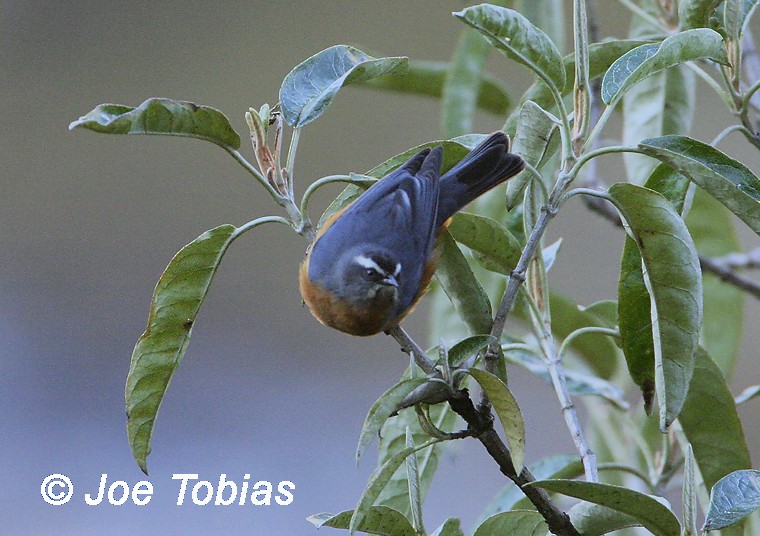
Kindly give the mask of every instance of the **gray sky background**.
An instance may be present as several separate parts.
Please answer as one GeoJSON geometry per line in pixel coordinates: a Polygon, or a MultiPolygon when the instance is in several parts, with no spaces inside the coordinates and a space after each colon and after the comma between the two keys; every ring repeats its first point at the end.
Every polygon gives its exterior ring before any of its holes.
{"type": "MultiPolygon", "coordinates": [[[[244,140],[248,138],[243,115],[250,105],[275,104],[281,79],[299,62],[334,43],[352,44],[370,53],[434,60],[448,60],[463,27],[449,13],[465,6],[454,1],[392,1],[382,2],[4,2],[0,3],[0,159],[3,163],[0,204],[0,420],[0,510],[4,534],[146,534],[315,534],[306,515],[353,508],[371,471],[374,453],[357,468],[353,460],[356,442],[367,408],[402,374],[407,362],[389,338],[352,339],[319,325],[300,304],[296,273],[306,243],[284,228],[271,226],[248,234],[228,252],[193,331],[193,340],[162,407],[149,461],[155,496],[147,506],[85,506],[82,494],[94,492],[102,473],[133,484],[144,477],[131,459],[124,429],[123,390],[132,346],[144,328],[153,285],[174,253],[205,230],[224,223],[239,224],[276,211],[272,202],[229,156],[211,144],[185,139],[106,136],[66,129],[69,123],[104,101],[136,106],[150,96],[170,97],[210,105],[224,111],[244,140]],[[172,473],[200,473],[201,479],[260,480],[295,482],[295,501],[290,506],[175,506],[178,483],[172,473]],[[62,472],[74,481],[74,499],[63,507],[44,504],[39,491],[43,477],[62,472]]],[[[412,146],[439,137],[438,101],[346,88],[323,117],[303,131],[296,170],[299,188],[323,175],[363,171],[412,146]]],[[[553,284],[582,303],[614,297],[622,234],[574,203],[550,229],[550,238],[564,237],[563,250],[551,274],[553,284]]],[[[428,527],[437,527],[448,516],[460,516],[467,528],[505,482],[479,444],[467,440],[446,454],[432,487],[426,511],[428,527]]],[[[553,392],[539,380],[516,372],[510,381],[528,422],[528,463],[549,454],[573,453],[553,392]]],[[[734,390],[760,382],[756,362],[758,303],[748,300],[744,353],[734,390]]],[[[702,87],[695,129],[707,141],[732,119],[702,87]]],[[[526,72],[494,53],[488,65],[518,96],[531,80],[526,72]]],[[[601,35],[609,35],[628,15],[613,2],[599,2],[605,9],[601,35]]],[[[739,139],[725,148],[758,171],[758,157],[739,139]]],[[[407,323],[412,334],[424,339],[426,310],[423,304],[407,323]]],[[[476,131],[490,132],[502,125],[499,118],[477,116],[476,131]]],[[[759,421],[745,412],[749,442],[756,451],[759,421]]],[[[314,198],[313,210],[324,208],[337,187],[314,198]]],[[[622,168],[610,163],[610,182],[622,168]]]]}

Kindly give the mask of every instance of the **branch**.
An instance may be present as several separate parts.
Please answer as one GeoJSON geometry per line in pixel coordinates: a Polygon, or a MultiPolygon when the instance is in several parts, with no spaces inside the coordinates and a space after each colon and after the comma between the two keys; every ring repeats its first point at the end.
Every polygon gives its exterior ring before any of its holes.
{"type": "Polygon", "coordinates": [[[412,356],[415,362],[426,374],[432,374],[435,370],[435,366],[433,362],[427,355],[423,349],[410,337],[399,324],[389,329],[386,333],[394,338],[399,343],[401,351],[412,356]]]}
{"type": "MultiPolygon", "coordinates": [[[[471,400],[467,389],[456,391],[447,399],[450,407],[467,422],[468,427],[466,431],[455,434],[457,438],[474,437],[478,439],[497,464],[501,472],[516,484],[544,518],[552,533],[558,536],[581,536],[571,523],[568,515],[559,509],[545,490],[534,487],[523,487],[528,483],[536,480],[526,467],[517,475],[507,448],[493,427],[493,416],[489,406],[482,410],[476,409],[471,400]]],[[[428,374],[434,370],[433,362],[420,347],[399,325],[386,332],[398,342],[403,352],[412,356],[417,364],[428,374]]]]}
{"type": "Polygon", "coordinates": [[[748,268],[753,269],[760,268],[760,248],[756,248],[746,253],[731,253],[721,257],[716,257],[712,258],[713,262],[720,264],[727,268],[733,269],[740,268],[748,268]]]}
{"type": "Polygon", "coordinates": [[[533,298],[528,294],[527,299],[534,322],[537,327],[536,334],[540,344],[542,354],[558,399],[560,403],[561,411],[576,448],[580,454],[584,469],[586,480],[590,482],[598,482],[598,472],[595,453],[591,449],[587,441],[567,386],[567,381],[562,358],[565,349],[577,331],[567,337],[558,351],[556,351],[551,331],[542,321],[540,312],[533,298]]]}
{"type": "Polygon", "coordinates": [[[469,428],[474,434],[498,465],[501,472],[516,484],[536,508],[546,522],[551,532],[558,536],[579,536],[579,533],[572,524],[568,515],[559,509],[545,490],[535,487],[525,487],[529,483],[536,480],[528,469],[524,468],[518,476],[515,471],[508,449],[493,428],[493,419],[490,411],[486,414],[477,410],[473,404],[466,389],[456,392],[449,402],[450,408],[467,422],[469,428]]]}
{"type": "MultiPolygon", "coordinates": [[[[711,258],[700,254],[699,259],[702,270],[712,273],[725,282],[733,285],[760,300],[760,282],[739,273],[732,269],[731,261],[726,262],[728,258],[733,260],[737,258],[737,254],[720,258],[711,258]]],[[[617,226],[622,227],[619,216],[614,208],[602,199],[589,196],[583,196],[586,207],[617,226]]],[[[760,264],[755,265],[754,262],[760,262],[760,251],[756,249],[746,254],[738,254],[747,258],[747,267],[760,266],[760,264]]]]}
{"type": "Polygon", "coordinates": [[[507,287],[503,295],[492,326],[491,333],[493,340],[489,346],[485,357],[487,365],[499,355],[501,338],[509,312],[516,298],[520,286],[525,280],[525,276],[528,265],[535,253],[548,223],[556,214],[556,209],[550,208],[548,204],[543,206],[517,265],[510,276],[507,287]]]}
{"type": "Polygon", "coordinates": [[[700,254],[699,257],[701,268],[712,273],[725,282],[733,285],[750,294],[760,300],[760,283],[753,279],[743,275],[728,267],[717,259],[704,256],[700,254]]]}
{"type": "Polygon", "coordinates": [[[573,441],[580,454],[587,482],[598,482],[598,472],[596,460],[596,455],[591,449],[586,439],[573,403],[568,390],[563,363],[561,357],[557,352],[553,352],[548,358],[548,367],[554,388],[561,405],[561,410],[567,426],[570,431],[573,441]]]}

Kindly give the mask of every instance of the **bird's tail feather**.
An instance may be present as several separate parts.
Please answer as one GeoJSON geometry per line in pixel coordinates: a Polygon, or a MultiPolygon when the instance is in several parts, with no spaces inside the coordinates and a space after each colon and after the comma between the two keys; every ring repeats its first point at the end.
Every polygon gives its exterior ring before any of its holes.
{"type": "Polygon", "coordinates": [[[519,173],[524,167],[524,162],[519,156],[509,152],[510,144],[509,138],[502,132],[495,132],[475,148],[448,172],[441,177],[440,187],[441,189],[438,216],[439,225],[444,222],[456,212],[484,193],[519,173]]]}

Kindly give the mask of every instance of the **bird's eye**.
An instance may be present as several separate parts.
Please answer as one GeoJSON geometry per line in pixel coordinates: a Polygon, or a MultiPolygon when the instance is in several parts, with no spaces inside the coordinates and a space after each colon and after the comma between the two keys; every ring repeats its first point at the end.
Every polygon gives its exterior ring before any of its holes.
{"type": "Polygon", "coordinates": [[[373,268],[366,268],[365,271],[365,275],[368,279],[372,280],[373,279],[377,279],[379,275],[378,271],[373,268]]]}

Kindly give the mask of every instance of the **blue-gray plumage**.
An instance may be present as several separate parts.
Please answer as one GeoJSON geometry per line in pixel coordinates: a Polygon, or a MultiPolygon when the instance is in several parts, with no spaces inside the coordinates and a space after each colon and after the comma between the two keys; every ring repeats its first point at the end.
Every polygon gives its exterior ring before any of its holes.
{"type": "Polygon", "coordinates": [[[323,225],[302,266],[299,280],[302,296],[316,318],[327,325],[354,335],[372,335],[398,324],[425,292],[434,272],[437,259],[436,238],[452,215],[480,195],[518,173],[524,165],[520,157],[508,152],[510,139],[500,131],[491,135],[444,175],[439,177],[443,154],[441,146],[421,151],[402,166],[373,185],[352,204],[323,225]]]}

